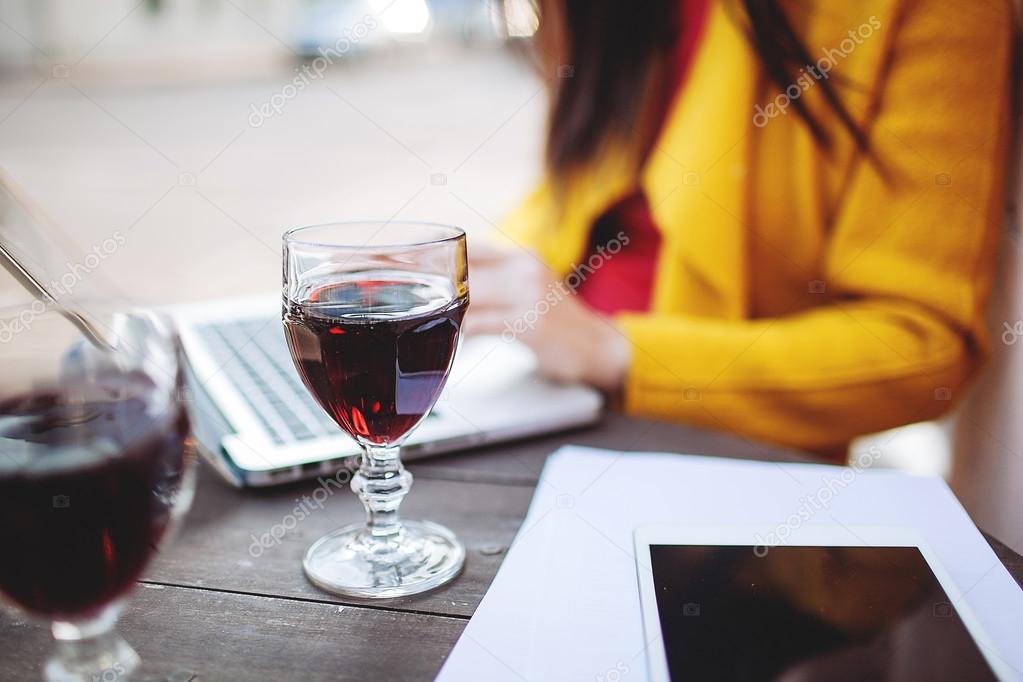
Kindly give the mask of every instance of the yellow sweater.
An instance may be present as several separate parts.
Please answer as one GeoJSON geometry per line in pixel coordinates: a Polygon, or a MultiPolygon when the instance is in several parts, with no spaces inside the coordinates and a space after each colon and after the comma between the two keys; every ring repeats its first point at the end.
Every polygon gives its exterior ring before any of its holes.
{"type": "MultiPolygon", "coordinates": [[[[1002,215],[1010,92],[1012,14],[1007,0],[961,3],[938,0],[826,0],[802,2],[788,2],[789,17],[817,62],[787,93],[768,81],[731,10],[716,1],[685,86],[672,105],[665,126],[638,179],[662,236],[650,312],[618,316],[617,322],[632,345],[633,359],[624,387],[625,410],[634,414],[689,422],[842,457],[851,437],[939,415],[957,398],[987,351],[982,315],[991,284],[994,249],[1002,215]],[[825,105],[816,82],[825,69],[857,122],[868,135],[878,162],[863,158],[825,105]],[[820,149],[784,98],[797,96],[818,114],[836,142],[831,154],[820,149]]],[[[635,187],[626,152],[609,151],[569,179],[560,202],[545,181],[510,220],[505,234],[539,253],[552,269],[563,274],[583,258],[594,218],[635,187]]]]}

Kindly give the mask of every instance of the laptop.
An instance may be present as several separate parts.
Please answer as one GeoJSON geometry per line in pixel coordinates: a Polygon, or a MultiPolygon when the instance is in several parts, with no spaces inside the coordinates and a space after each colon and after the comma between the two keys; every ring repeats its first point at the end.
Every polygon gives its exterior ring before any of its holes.
{"type": "MultiPolygon", "coordinates": [[[[356,465],[359,448],[319,407],[305,388],[290,358],[280,318],[280,294],[175,306],[167,309],[178,325],[192,380],[189,394],[200,451],[228,481],[237,486],[266,486],[336,473],[356,465]]],[[[599,421],[603,405],[602,395],[591,387],[550,383],[539,375],[533,352],[519,342],[509,342],[498,336],[463,337],[450,377],[434,409],[403,445],[402,456],[405,461],[582,426],[599,421]]]]}

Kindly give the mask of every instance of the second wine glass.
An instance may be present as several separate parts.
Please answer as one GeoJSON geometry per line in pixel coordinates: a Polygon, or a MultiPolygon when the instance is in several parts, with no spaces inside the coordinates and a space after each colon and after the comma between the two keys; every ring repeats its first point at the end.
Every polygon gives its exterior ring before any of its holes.
{"type": "Polygon", "coordinates": [[[55,304],[37,301],[27,307],[0,311],[0,462],[0,595],[34,617],[50,624],[57,648],[42,670],[47,682],[87,682],[100,679],[126,679],[139,664],[138,654],[116,633],[115,622],[126,597],[191,502],[195,453],[187,444],[189,420],[182,398],[185,378],[180,347],[173,325],[162,316],[115,301],[79,301],[94,322],[88,332],[67,320],[67,310],[55,304]]]}
{"type": "Polygon", "coordinates": [[[464,231],[437,224],[386,221],[331,224],[294,229],[284,235],[284,283],[283,320],[289,348],[303,382],[321,407],[363,448],[362,462],[350,485],[366,507],[366,522],[347,525],[313,543],[304,559],[304,572],[314,584],[330,592],[366,597],[395,597],[418,593],[446,583],[462,570],[466,550],[449,529],[431,522],[399,520],[399,507],[413,482],[400,460],[399,445],[433,408],[450,371],[469,299],[464,231]]]}

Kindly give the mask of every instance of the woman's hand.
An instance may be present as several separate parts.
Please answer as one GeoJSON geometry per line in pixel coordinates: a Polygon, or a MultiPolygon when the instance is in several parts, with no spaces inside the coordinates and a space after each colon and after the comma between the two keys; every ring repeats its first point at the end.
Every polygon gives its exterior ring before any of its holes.
{"type": "Polygon", "coordinates": [[[465,324],[467,334],[499,334],[507,341],[517,339],[528,345],[537,355],[541,372],[547,377],[561,381],[581,381],[605,391],[614,391],[620,389],[631,358],[630,345],[613,321],[591,310],[577,299],[573,291],[562,281],[556,278],[535,255],[523,249],[503,250],[478,241],[469,245],[470,285],[470,305],[465,324]]]}

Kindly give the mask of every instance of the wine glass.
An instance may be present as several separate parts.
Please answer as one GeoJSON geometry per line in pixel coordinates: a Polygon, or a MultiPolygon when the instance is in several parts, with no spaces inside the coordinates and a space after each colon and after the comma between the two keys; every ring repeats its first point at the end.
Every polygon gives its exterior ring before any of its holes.
{"type": "Polygon", "coordinates": [[[44,677],[54,682],[125,678],[139,665],[138,655],[113,629],[123,600],[192,498],[194,453],[185,447],[190,424],[180,397],[184,378],[177,335],[168,321],[151,313],[107,303],[90,305],[89,327],[69,320],[67,310],[39,300],[29,305],[0,311],[0,496],[0,594],[32,616],[50,622],[57,650],[44,666],[44,677]]]}
{"type": "Polygon", "coordinates": [[[363,449],[361,464],[350,485],[366,508],[366,521],[345,526],[317,540],[306,553],[303,565],[310,582],[329,592],[365,597],[397,597],[429,590],[453,579],[463,567],[465,549],[449,529],[428,521],[399,521],[398,508],[414,481],[401,462],[398,447],[431,410],[446,381],[452,363],[468,301],[465,235],[461,229],[437,224],[391,221],[338,223],[293,229],[284,234],[283,322],[291,354],[303,382],[318,403],[363,449]]]}

